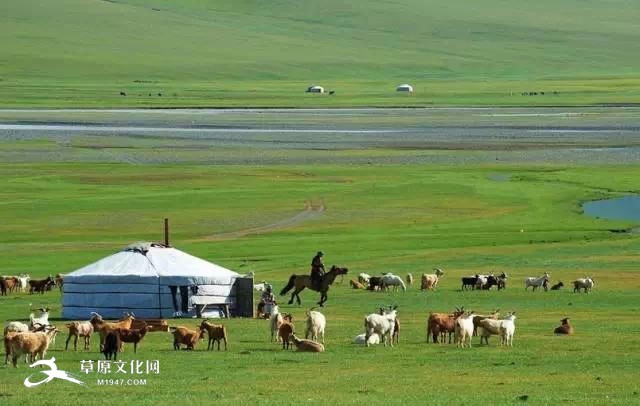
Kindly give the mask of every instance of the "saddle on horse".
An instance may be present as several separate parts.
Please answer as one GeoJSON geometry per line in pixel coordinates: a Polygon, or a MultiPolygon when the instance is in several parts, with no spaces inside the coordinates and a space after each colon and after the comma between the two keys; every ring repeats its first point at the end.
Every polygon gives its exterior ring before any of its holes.
{"type": "Polygon", "coordinates": [[[322,282],[324,278],[324,271],[322,267],[313,266],[311,270],[311,279],[312,285],[315,290],[320,290],[321,288],[322,282]]]}

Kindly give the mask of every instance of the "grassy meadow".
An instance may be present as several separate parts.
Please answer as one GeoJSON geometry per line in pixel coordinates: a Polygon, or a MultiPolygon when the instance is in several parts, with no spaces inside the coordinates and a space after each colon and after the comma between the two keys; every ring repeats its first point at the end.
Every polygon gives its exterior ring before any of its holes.
{"type": "MultiPolygon", "coordinates": [[[[529,403],[544,404],[563,402],[634,404],[640,401],[637,375],[640,359],[637,325],[640,238],[637,232],[610,232],[638,224],[589,218],[581,214],[580,201],[637,192],[638,165],[412,165],[149,165],[24,162],[0,164],[0,207],[2,274],[30,273],[35,277],[68,272],[114,252],[135,240],[161,240],[162,217],[170,217],[174,246],[242,273],[254,270],[257,280],[269,280],[279,292],[291,273],[306,273],[311,256],[320,248],[326,253],[325,262],[349,266],[351,278],[359,272],[421,275],[437,266],[446,272],[437,291],[423,293],[414,285],[405,292],[383,293],[351,290],[346,277],[331,288],[325,314],[328,320],[326,354],[287,353],[270,341],[267,321],[244,319],[227,320],[230,338],[229,352],[206,352],[201,344],[194,352],[173,352],[169,333],[150,333],[135,356],[127,346],[122,360],[160,360],[160,375],[140,375],[148,380],[146,386],[97,386],[98,378],[124,378],[120,375],[83,374],[89,389],[58,380],[29,390],[21,384],[32,371],[20,363],[18,370],[0,365],[0,403],[20,404],[101,403],[108,399],[135,404],[171,404],[181,400],[199,404],[408,404],[513,403],[526,394],[529,403]],[[475,337],[471,350],[425,343],[425,320],[430,311],[446,312],[460,306],[483,313],[497,308],[518,313],[514,348],[500,348],[495,337],[482,348],[475,337]],[[357,347],[349,342],[362,331],[363,316],[386,304],[398,304],[402,327],[399,347],[357,347]],[[597,281],[593,294],[573,294],[570,289],[554,292],[524,292],[523,278],[549,272],[553,283],[590,275],[597,281]],[[510,277],[507,291],[460,292],[459,278],[474,272],[506,272],[510,277]],[[307,221],[254,234],[229,237],[230,232],[270,224],[295,216],[310,199],[315,205],[324,200],[326,211],[307,221]],[[571,317],[577,332],[573,337],[554,337],[552,332],[562,317],[571,317]]],[[[43,296],[16,294],[0,298],[0,322],[27,318],[30,303],[51,306],[56,317],[60,314],[60,293],[50,292],[43,296]]],[[[66,334],[62,332],[50,352],[60,369],[79,374],[81,360],[100,360],[94,336],[92,351],[63,351],[66,334]]],[[[302,307],[283,305],[283,310],[293,312],[298,332],[304,330],[304,313],[318,298],[305,290],[302,307]]],[[[196,320],[174,320],[170,325],[196,325],[196,320]]]]}
{"type": "Polygon", "coordinates": [[[69,0],[50,2],[31,0],[4,0],[0,8],[0,107],[168,107],[183,106],[244,107],[251,106],[274,107],[423,106],[435,105],[541,105],[628,104],[640,101],[638,6],[633,0],[542,0],[538,2],[493,0],[471,3],[466,1],[406,0],[392,2],[377,0],[295,2],[291,0],[260,1],[140,0],[69,0]],[[337,91],[334,96],[310,95],[303,92],[312,83],[337,91]],[[394,90],[399,83],[411,83],[416,91],[413,95],[397,94],[394,90]],[[536,96],[522,96],[523,92],[537,92],[536,96]]]}

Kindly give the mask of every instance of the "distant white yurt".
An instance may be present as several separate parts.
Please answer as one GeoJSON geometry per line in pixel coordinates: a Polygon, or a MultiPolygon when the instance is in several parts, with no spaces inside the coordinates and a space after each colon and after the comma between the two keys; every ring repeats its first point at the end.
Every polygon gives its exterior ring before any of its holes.
{"type": "Polygon", "coordinates": [[[126,312],[132,312],[138,318],[164,318],[179,315],[196,315],[196,304],[200,310],[206,305],[216,305],[237,315],[252,315],[252,278],[247,283],[251,304],[239,306],[250,308],[243,310],[238,308],[240,291],[238,282],[244,279],[238,273],[186,253],[175,248],[153,243],[142,242],[130,245],[123,250],[68,274],[64,278],[62,317],[66,319],[88,319],[91,312],[97,312],[105,318],[119,318],[126,312]]]}
{"type": "Polygon", "coordinates": [[[325,89],[323,87],[315,85],[308,87],[306,91],[308,93],[324,93],[325,91],[325,89]]]}
{"type": "Polygon", "coordinates": [[[413,93],[413,88],[411,85],[407,84],[401,84],[396,87],[396,91],[399,92],[404,92],[413,93]]]}

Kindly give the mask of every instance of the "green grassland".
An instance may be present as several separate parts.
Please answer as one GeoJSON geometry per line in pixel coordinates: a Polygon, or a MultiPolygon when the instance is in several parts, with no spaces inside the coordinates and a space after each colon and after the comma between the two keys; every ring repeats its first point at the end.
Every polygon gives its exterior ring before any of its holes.
{"type": "Polygon", "coordinates": [[[468,105],[558,105],[638,103],[640,99],[640,38],[638,6],[631,0],[601,0],[525,1],[485,0],[481,2],[420,0],[385,1],[375,0],[297,2],[289,0],[262,1],[140,0],[68,0],[51,2],[6,0],[0,6],[0,107],[105,107],[128,106],[136,107],[211,106],[219,107],[276,106],[307,107],[468,105]],[[308,95],[302,91],[315,82],[337,92],[334,96],[308,95]],[[409,96],[394,93],[395,85],[407,82],[413,84],[416,92],[409,96]],[[522,92],[537,92],[538,96],[521,96],[522,92]]]}
{"type": "MultiPolygon", "coordinates": [[[[147,165],[24,162],[0,165],[0,207],[2,274],[29,272],[35,276],[68,272],[118,250],[134,240],[161,240],[162,217],[171,217],[174,246],[240,272],[254,271],[258,280],[268,279],[279,291],[290,273],[306,273],[311,255],[320,248],[326,253],[326,262],[347,265],[352,276],[360,272],[413,273],[414,277],[439,265],[447,272],[436,292],[422,293],[414,285],[405,293],[378,293],[350,290],[345,278],[329,291],[326,354],[287,353],[269,341],[268,322],[248,319],[228,319],[230,346],[229,352],[173,352],[169,333],[151,333],[135,357],[128,346],[121,359],[160,360],[160,375],[143,375],[148,385],[135,387],[97,386],[95,373],[85,376],[89,390],[59,380],[30,390],[21,386],[29,368],[0,367],[0,403],[22,404],[103,403],[109,398],[129,404],[172,404],[181,400],[197,404],[407,404],[514,403],[520,395],[529,395],[528,403],[545,404],[562,402],[635,404],[640,401],[637,375],[640,359],[637,325],[640,238],[636,232],[610,232],[638,226],[629,222],[588,218],[581,214],[580,201],[638,192],[639,166],[549,165],[271,165],[267,166],[147,165]],[[425,319],[430,311],[449,311],[459,306],[485,313],[495,308],[518,313],[515,347],[480,346],[475,338],[471,350],[425,343],[425,319]],[[400,345],[394,348],[363,348],[349,343],[362,329],[362,317],[384,304],[398,304],[402,328],[400,345]],[[575,294],[569,291],[525,293],[522,278],[547,271],[555,282],[591,275],[598,283],[592,295],[575,294]],[[459,278],[472,272],[504,271],[511,277],[506,292],[460,292],[459,278]],[[326,209],[320,216],[284,228],[238,237],[225,237],[225,233],[275,223],[301,212],[307,199],[317,203],[323,198],[326,209]],[[564,316],[571,317],[578,333],[572,337],[553,337],[552,330],[564,316]],[[494,173],[510,174],[508,182],[491,180],[494,173]]],[[[0,298],[0,321],[26,318],[30,303],[50,305],[56,317],[60,314],[60,293],[54,291],[38,297],[20,294],[0,298]]],[[[94,345],[91,352],[62,352],[65,334],[61,334],[51,352],[60,369],[80,373],[80,360],[100,359],[94,345]]],[[[317,300],[316,294],[302,293],[303,307],[283,305],[284,310],[293,312],[298,332],[304,329],[304,311],[317,300]]],[[[175,320],[171,324],[195,325],[196,320],[175,320]]]]}

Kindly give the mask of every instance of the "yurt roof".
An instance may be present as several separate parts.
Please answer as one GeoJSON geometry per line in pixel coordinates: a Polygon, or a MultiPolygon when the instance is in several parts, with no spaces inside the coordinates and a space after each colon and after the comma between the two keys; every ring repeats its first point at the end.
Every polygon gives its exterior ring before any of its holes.
{"type": "Polygon", "coordinates": [[[121,251],[101,259],[77,270],[65,276],[65,282],[78,283],[149,283],[149,279],[158,279],[161,285],[195,285],[218,284],[230,284],[239,274],[223,267],[191,255],[172,247],[167,247],[161,244],[143,242],[130,245],[121,251]]]}

